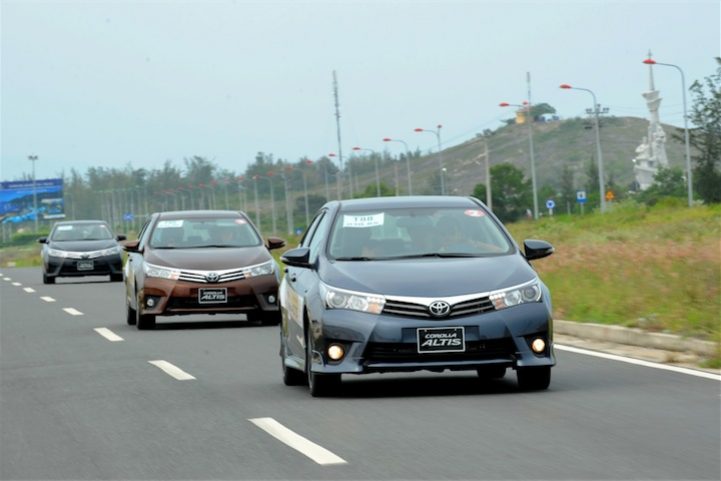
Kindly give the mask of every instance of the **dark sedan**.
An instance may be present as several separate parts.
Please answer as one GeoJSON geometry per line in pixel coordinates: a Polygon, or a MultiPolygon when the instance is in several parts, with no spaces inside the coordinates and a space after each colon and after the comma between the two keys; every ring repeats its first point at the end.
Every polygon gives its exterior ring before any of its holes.
{"type": "Polygon", "coordinates": [[[501,378],[509,367],[516,370],[519,387],[528,390],[547,389],[554,359],[550,293],[528,261],[550,255],[554,248],[544,241],[526,240],[523,253],[497,218],[475,198],[425,196],[369,199],[329,202],[319,211],[296,249],[287,251],[281,259],[288,265],[280,290],[282,320],[281,351],[284,382],[288,385],[308,383],[313,396],[332,394],[338,388],[342,374],[403,371],[475,370],[481,378],[501,378]]]}
{"type": "Polygon", "coordinates": [[[98,220],[84,220],[82,221],[65,221],[56,223],[49,236],[39,238],[38,242],[42,244],[43,284],[54,284],[57,277],[97,276],[109,275],[112,282],[121,282],[123,278],[121,250],[118,241],[127,239],[124,235],[113,236],[110,228],[106,222],[98,220]]]}
{"type": "Polygon", "coordinates": [[[220,314],[243,313],[250,320],[276,325],[280,322],[277,296],[280,275],[276,263],[268,250],[284,247],[285,241],[271,236],[265,246],[259,233],[244,213],[230,211],[179,211],[153,214],[141,230],[138,240],[125,242],[124,247],[128,254],[126,266],[126,299],[127,323],[141,329],[152,329],[155,325],[157,316],[168,316],[192,314],[220,314]]]}

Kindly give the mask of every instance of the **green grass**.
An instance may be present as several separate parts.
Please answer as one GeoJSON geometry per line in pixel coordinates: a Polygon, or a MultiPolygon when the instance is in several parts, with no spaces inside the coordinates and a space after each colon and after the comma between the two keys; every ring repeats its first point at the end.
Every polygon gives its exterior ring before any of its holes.
{"type": "Polygon", "coordinates": [[[542,219],[538,222],[523,222],[509,225],[509,229],[518,243],[527,238],[539,238],[551,242],[557,250],[553,256],[534,262],[535,267],[552,292],[554,303],[554,318],[637,327],[652,331],[667,332],[721,342],[721,205],[688,208],[673,202],[647,207],[630,202],[612,206],[610,213],[581,216],[559,216],[542,219]]]}

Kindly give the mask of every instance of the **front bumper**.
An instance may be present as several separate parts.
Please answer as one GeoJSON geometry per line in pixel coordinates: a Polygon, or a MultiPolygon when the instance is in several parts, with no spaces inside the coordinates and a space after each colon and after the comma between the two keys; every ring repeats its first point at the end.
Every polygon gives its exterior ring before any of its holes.
{"type": "Polygon", "coordinates": [[[325,373],[345,373],[396,372],[426,370],[434,371],[453,370],[473,370],[492,365],[515,368],[522,367],[553,366],[556,362],[553,350],[552,319],[545,303],[539,302],[486,313],[441,320],[418,319],[384,314],[375,315],[347,310],[324,310],[321,320],[310,321],[313,346],[312,372],[325,373]],[[465,352],[418,353],[417,338],[417,329],[430,327],[463,327],[465,332],[465,352]],[[325,353],[328,345],[338,342],[344,346],[346,355],[340,362],[332,362],[325,353]],[[531,350],[530,343],[538,336],[546,341],[546,350],[538,355],[531,350]]]}
{"type": "Polygon", "coordinates": [[[247,313],[259,311],[270,312],[278,312],[278,282],[275,274],[228,282],[207,284],[184,281],[177,281],[155,278],[146,278],[143,287],[139,293],[138,306],[142,314],[163,316],[191,314],[236,313],[247,313]],[[199,289],[226,289],[227,295],[227,301],[222,303],[208,303],[204,304],[199,302],[199,289]],[[148,307],[147,300],[153,298],[153,307],[148,307]]]}
{"type": "Polygon", "coordinates": [[[98,257],[90,259],[79,259],[48,256],[44,263],[44,270],[46,275],[50,277],[74,277],[87,276],[110,275],[122,275],[123,271],[121,254],[113,254],[113,255],[98,257]],[[87,268],[88,262],[92,262],[92,268],[87,268]]]}

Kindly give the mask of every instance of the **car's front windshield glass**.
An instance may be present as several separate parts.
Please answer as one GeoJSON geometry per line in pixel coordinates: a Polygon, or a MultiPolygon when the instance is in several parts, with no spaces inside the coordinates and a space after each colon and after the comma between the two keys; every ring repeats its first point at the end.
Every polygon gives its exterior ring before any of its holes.
{"type": "Polygon", "coordinates": [[[257,246],[261,244],[261,239],[245,218],[237,217],[230,217],[226,218],[195,218],[187,219],[159,220],[152,233],[149,245],[154,248],[177,248],[182,249],[212,247],[231,248],[257,246]]]}
{"type": "Polygon", "coordinates": [[[84,223],[82,224],[64,224],[56,226],[51,237],[51,241],[85,241],[108,240],[113,238],[112,234],[107,226],[101,223],[93,224],[84,223]]]}
{"type": "Polygon", "coordinates": [[[378,209],[356,212],[341,212],[337,217],[330,236],[329,256],[338,260],[355,260],[360,261],[382,259],[425,257],[469,257],[503,255],[512,251],[513,245],[497,224],[481,208],[400,208],[396,209],[378,209]]]}

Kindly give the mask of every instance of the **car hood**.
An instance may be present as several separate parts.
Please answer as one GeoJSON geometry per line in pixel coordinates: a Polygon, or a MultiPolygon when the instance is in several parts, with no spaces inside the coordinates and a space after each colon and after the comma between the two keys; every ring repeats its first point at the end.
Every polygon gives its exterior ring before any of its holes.
{"type": "Polygon", "coordinates": [[[225,270],[259,264],[271,259],[269,252],[263,247],[230,248],[205,248],[183,249],[154,249],[146,251],[145,261],[152,264],[179,269],[200,270],[225,270]]]}
{"type": "Polygon", "coordinates": [[[64,251],[83,252],[87,252],[96,251],[118,246],[117,240],[111,239],[106,239],[104,240],[91,240],[69,241],[52,241],[47,244],[50,248],[64,251]]]}
{"type": "Polygon", "coordinates": [[[389,296],[434,297],[446,297],[485,292],[521,284],[538,276],[525,259],[518,254],[494,257],[472,258],[433,258],[379,261],[345,261],[323,262],[319,273],[322,281],[334,287],[389,296]]]}

